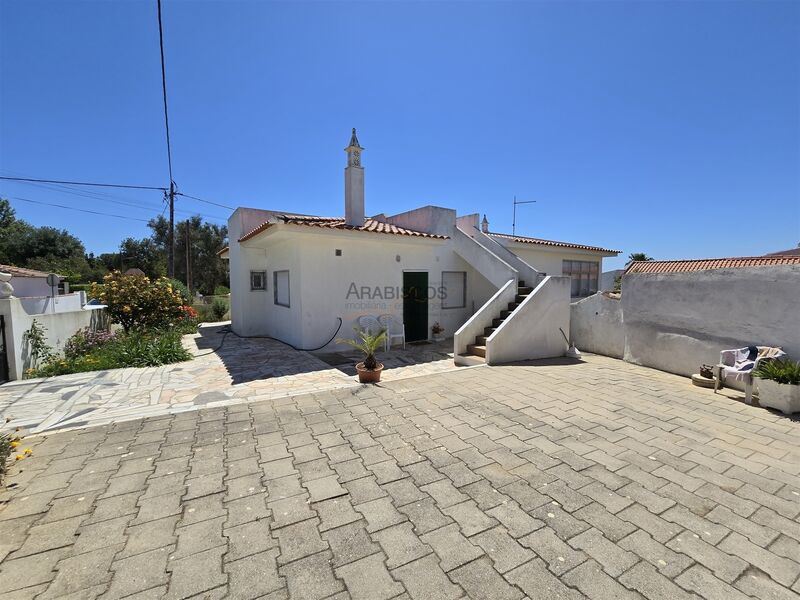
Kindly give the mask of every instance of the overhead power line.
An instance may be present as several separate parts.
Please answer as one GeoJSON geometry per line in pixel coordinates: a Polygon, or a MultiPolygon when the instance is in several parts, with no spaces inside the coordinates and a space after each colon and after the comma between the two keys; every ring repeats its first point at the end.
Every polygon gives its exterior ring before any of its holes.
{"type": "Polygon", "coordinates": [[[49,206],[86,213],[112,217],[148,223],[150,220],[133,217],[90,210],[52,203],[45,202],[19,197],[12,197],[12,199],[36,204],[49,206]]]}
{"type": "Polygon", "coordinates": [[[168,261],[167,268],[169,277],[174,277],[174,205],[176,190],[172,169],[171,150],[167,95],[165,62],[161,0],[157,0],[157,6],[160,52],[162,84],[162,90],[165,124],[169,177],[170,181],[169,190],[164,192],[164,199],[168,202],[169,210],[168,253],[168,261]]]}
{"type": "Polygon", "coordinates": [[[89,186],[102,187],[149,190],[165,191],[168,189],[163,187],[134,185],[114,184],[91,182],[86,182],[59,180],[55,180],[31,178],[0,176],[0,180],[46,183],[70,185],[89,186]]]}
{"type": "Polygon", "coordinates": [[[216,206],[232,210],[235,210],[235,208],[227,205],[204,199],[194,196],[179,192],[176,192],[176,195],[182,196],[188,198],[205,203],[216,206]]]}

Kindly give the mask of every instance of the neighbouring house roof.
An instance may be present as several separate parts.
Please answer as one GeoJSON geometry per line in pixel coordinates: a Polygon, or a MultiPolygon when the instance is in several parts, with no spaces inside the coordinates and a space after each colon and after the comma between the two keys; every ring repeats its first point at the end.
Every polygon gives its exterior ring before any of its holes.
{"type": "Polygon", "coordinates": [[[691,260],[657,261],[636,261],[629,264],[625,270],[625,274],[638,273],[678,273],[699,271],[713,269],[719,269],[787,265],[800,265],[800,256],[782,256],[741,257],[691,260]]]}
{"type": "Polygon", "coordinates": [[[765,256],[800,256],[800,247],[795,248],[766,254],[765,256]]]}
{"type": "Polygon", "coordinates": [[[216,253],[218,257],[225,258],[225,256],[229,251],[229,247],[227,246],[223,248],[216,253]]]}
{"type": "Polygon", "coordinates": [[[600,247],[557,241],[514,235],[489,232],[489,236],[507,239],[516,242],[521,243],[537,245],[568,248],[598,252],[618,254],[622,251],[608,249],[600,247]]]}
{"type": "MultiPolygon", "coordinates": [[[[0,272],[8,273],[15,277],[42,278],[47,278],[50,273],[36,270],[7,265],[0,265],[0,272]]],[[[59,275],[60,279],[64,276],[59,275]]]]}
{"type": "Polygon", "coordinates": [[[346,231],[357,231],[386,234],[437,239],[447,239],[448,236],[426,233],[399,227],[395,225],[369,218],[365,219],[364,225],[360,227],[347,225],[344,218],[338,217],[305,216],[297,215],[277,215],[278,221],[266,221],[241,237],[237,241],[242,242],[252,238],[279,222],[284,224],[304,226],[346,231]]]}

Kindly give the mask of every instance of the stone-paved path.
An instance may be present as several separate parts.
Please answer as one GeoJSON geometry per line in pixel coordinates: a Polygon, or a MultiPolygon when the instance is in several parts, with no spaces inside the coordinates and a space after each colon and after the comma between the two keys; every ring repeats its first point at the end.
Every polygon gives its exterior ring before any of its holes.
{"type": "MultiPolygon", "coordinates": [[[[224,325],[202,326],[199,335],[184,336],[184,344],[196,357],[191,361],[156,367],[109,370],[14,382],[0,386],[0,416],[13,418],[15,425],[34,433],[117,422],[127,419],[169,414],[205,407],[221,406],[257,400],[265,400],[357,385],[354,364],[360,360],[357,353],[316,355],[295,350],[275,340],[260,338],[241,338],[229,333],[224,325]]],[[[447,343],[395,348],[378,356],[385,364],[383,379],[387,381],[457,369],[452,358],[453,343],[450,339],[447,343]]]]}
{"type": "Polygon", "coordinates": [[[800,597],[800,423],[690,385],[686,379],[599,357],[589,357],[585,364],[485,367],[362,387],[196,411],[32,438],[33,457],[20,463],[0,512],[0,591],[4,598],[349,598],[375,600],[394,598],[555,599],[787,599],[800,597]]]}

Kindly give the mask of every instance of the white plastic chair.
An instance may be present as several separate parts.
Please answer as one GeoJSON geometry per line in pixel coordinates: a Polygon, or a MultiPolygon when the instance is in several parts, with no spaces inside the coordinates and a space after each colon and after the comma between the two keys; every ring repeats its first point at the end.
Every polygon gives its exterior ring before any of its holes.
{"type": "Polygon", "coordinates": [[[782,349],[765,346],[751,346],[739,349],[723,350],[720,354],[720,363],[713,368],[715,379],[714,393],[724,387],[725,379],[729,377],[736,380],[743,380],[745,385],[745,400],[747,404],[752,404],[753,388],[753,372],[758,369],[760,363],[764,361],[784,358],[786,354],[782,349]]]}
{"type": "Polygon", "coordinates": [[[363,315],[357,318],[358,326],[362,329],[374,335],[380,331],[385,328],[379,321],[379,319],[372,315],[363,315]]]}
{"type": "Polygon", "coordinates": [[[386,330],[385,345],[385,350],[389,350],[394,339],[400,339],[403,345],[403,349],[405,349],[406,342],[405,337],[405,330],[404,323],[389,314],[379,315],[378,320],[381,326],[386,330]]]}

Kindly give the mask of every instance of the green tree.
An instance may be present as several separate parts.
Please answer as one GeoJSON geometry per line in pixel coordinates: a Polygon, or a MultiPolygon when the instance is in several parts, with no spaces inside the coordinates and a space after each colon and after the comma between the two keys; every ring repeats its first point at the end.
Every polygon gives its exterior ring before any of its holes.
{"type": "Polygon", "coordinates": [[[654,260],[653,258],[642,252],[637,252],[629,254],[629,262],[633,262],[650,261],[654,260]]]}

